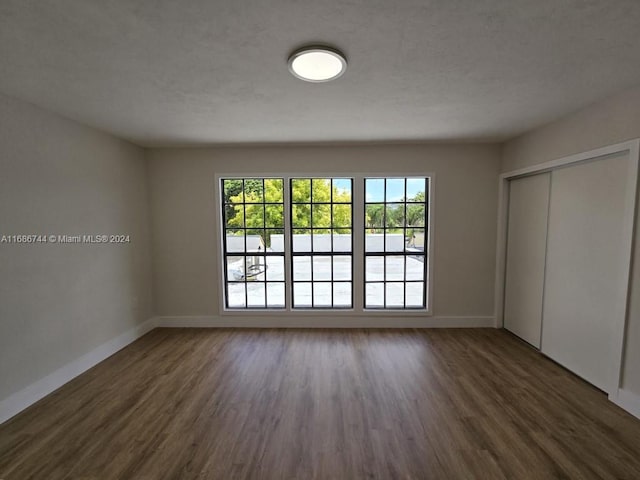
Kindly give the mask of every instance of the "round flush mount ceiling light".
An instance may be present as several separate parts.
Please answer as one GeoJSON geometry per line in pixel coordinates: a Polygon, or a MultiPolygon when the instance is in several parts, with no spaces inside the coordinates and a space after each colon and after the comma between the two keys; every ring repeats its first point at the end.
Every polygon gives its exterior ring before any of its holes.
{"type": "Polygon", "coordinates": [[[289,71],[296,77],[302,80],[315,83],[326,82],[339,78],[346,71],[347,63],[345,56],[339,51],[335,49],[323,46],[309,46],[297,50],[292,53],[288,60],[289,71]]]}

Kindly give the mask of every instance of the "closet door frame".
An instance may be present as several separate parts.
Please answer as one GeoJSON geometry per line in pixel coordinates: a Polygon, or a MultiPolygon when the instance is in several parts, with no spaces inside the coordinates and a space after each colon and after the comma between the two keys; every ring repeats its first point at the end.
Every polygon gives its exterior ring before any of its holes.
{"type": "Polygon", "coordinates": [[[614,322],[614,346],[610,364],[611,377],[608,383],[607,393],[611,401],[618,403],[624,349],[626,321],[628,313],[629,287],[631,272],[632,250],[634,239],[636,204],[638,185],[638,168],[640,157],[640,138],[629,141],[604,147],[504,173],[499,176],[498,220],[496,265],[495,312],[496,328],[502,328],[504,323],[504,302],[506,267],[507,223],[509,207],[509,181],[515,178],[547,172],[573,164],[597,160],[602,157],[624,154],[629,156],[629,174],[627,178],[624,217],[624,226],[622,242],[623,248],[620,249],[621,261],[625,267],[619,281],[620,298],[625,300],[620,302],[615,311],[611,312],[611,317],[614,322]]]}

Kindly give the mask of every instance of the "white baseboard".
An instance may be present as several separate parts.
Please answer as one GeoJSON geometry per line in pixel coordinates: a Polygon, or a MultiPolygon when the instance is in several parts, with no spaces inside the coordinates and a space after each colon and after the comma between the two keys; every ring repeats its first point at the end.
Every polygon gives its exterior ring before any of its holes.
{"type": "Polygon", "coordinates": [[[491,316],[426,316],[422,317],[414,316],[382,316],[378,315],[338,316],[305,315],[304,314],[287,317],[282,316],[250,315],[208,316],[165,316],[157,317],[157,327],[183,328],[217,328],[226,327],[249,328],[475,328],[482,327],[495,328],[495,318],[491,316]]]}
{"type": "Polygon", "coordinates": [[[618,389],[616,396],[609,396],[609,399],[617,405],[631,414],[640,419],[640,395],[630,391],[622,389],[618,389]]]}
{"type": "Polygon", "coordinates": [[[152,318],[111,340],[103,344],[79,358],[67,364],[23,389],[0,401],[0,424],[12,417],[76,377],[123,348],[156,327],[156,318],[152,318]]]}

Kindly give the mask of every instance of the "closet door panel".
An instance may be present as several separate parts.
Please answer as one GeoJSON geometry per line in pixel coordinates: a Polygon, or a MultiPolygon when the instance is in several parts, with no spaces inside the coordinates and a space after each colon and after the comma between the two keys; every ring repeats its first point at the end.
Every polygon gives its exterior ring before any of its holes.
{"type": "Polygon", "coordinates": [[[509,184],[509,203],[505,287],[504,327],[537,348],[540,348],[544,277],[550,181],[550,172],[511,180],[509,184]]]}
{"type": "Polygon", "coordinates": [[[624,266],[620,262],[622,244],[626,189],[629,164],[627,155],[618,155],[556,170],[552,172],[543,313],[542,352],[601,389],[607,390],[611,379],[610,365],[613,352],[614,316],[620,297],[619,293],[624,266]]]}

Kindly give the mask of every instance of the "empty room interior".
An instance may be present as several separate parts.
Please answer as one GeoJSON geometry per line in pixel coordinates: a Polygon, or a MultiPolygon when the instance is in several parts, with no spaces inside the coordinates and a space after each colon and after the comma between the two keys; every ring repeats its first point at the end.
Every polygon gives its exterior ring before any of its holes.
{"type": "Polygon", "coordinates": [[[636,479],[640,478],[640,217],[638,185],[640,142],[640,4],[637,0],[343,1],[0,0],[0,479],[636,479]]]}

